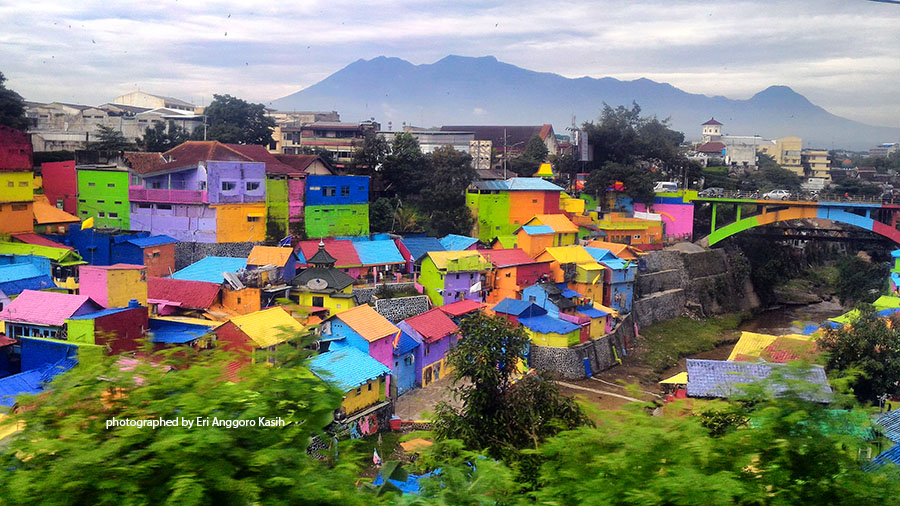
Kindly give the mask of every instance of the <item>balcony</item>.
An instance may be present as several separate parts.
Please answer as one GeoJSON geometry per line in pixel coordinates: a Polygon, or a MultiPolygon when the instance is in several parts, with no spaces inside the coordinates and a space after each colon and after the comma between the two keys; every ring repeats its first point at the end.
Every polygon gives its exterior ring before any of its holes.
{"type": "Polygon", "coordinates": [[[138,188],[133,187],[129,189],[129,200],[133,202],[154,202],[184,204],[191,204],[208,203],[207,195],[207,191],[191,190],[157,189],[138,188]]]}

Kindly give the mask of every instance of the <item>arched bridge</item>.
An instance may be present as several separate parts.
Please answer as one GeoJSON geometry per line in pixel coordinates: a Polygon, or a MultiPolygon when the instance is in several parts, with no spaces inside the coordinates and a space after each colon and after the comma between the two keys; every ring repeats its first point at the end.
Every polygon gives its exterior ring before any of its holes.
{"type": "Polygon", "coordinates": [[[711,228],[709,235],[697,241],[701,245],[710,246],[745,230],[778,222],[801,219],[818,218],[851,225],[870,231],[900,244],[900,232],[897,228],[898,217],[900,217],[900,205],[877,202],[851,201],[847,202],[833,201],[802,201],[796,200],[778,201],[732,198],[699,198],[694,200],[695,205],[708,202],[712,207],[711,228]],[[716,222],[717,214],[720,206],[734,207],[736,218],[734,222],[722,225],[716,222]],[[741,217],[742,208],[754,205],[754,215],[741,217]]]}

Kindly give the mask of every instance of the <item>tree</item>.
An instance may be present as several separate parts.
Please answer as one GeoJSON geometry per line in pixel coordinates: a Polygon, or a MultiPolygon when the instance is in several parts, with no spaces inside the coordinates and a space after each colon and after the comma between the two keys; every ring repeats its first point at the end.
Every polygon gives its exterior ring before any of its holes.
{"type": "MultiPolygon", "coordinates": [[[[216,95],[205,111],[207,125],[205,133],[206,139],[219,141],[224,143],[265,145],[269,145],[272,141],[272,135],[275,125],[274,120],[266,115],[264,104],[254,104],[227,94],[223,95],[216,95]]],[[[204,140],[204,128],[198,128],[194,132],[192,137],[196,140],[204,140]]]]}
{"type": "Polygon", "coordinates": [[[528,142],[523,153],[517,157],[512,158],[507,162],[510,170],[519,175],[525,177],[530,177],[538,170],[541,164],[547,160],[548,150],[540,136],[534,135],[528,142]]]}
{"type": "Polygon", "coordinates": [[[300,148],[300,154],[313,155],[317,155],[330,165],[334,165],[335,163],[334,152],[324,148],[318,147],[304,146],[300,148]]]}
{"type": "Polygon", "coordinates": [[[560,396],[555,386],[549,379],[537,374],[529,374],[516,381],[519,365],[530,342],[522,327],[514,327],[505,318],[478,314],[465,319],[460,324],[461,340],[448,352],[447,361],[453,369],[453,396],[463,404],[458,408],[446,403],[438,403],[433,430],[438,439],[460,439],[469,450],[484,451],[493,458],[515,459],[521,449],[535,449],[545,439],[565,429],[571,429],[587,423],[587,419],[572,399],[560,396]]]}
{"type": "Polygon", "coordinates": [[[415,208],[411,206],[403,207],[402,205],[393,212],[393,225],[390,231],[402,234],[409,233],[417,233],[422,231],[422,227],[420,223],[420,216],[415,208]]]}
{"type": "Polygon", "coordinates": [[[858,302],[873,302],[878,295],[889,272],[887,264],[869,262],[857,256],[846,256],[839,259],[836,263],[838,269],[837,284],[837,295],[843,305],[848,306],[858,302]]]}
{"type": "Polygon", "coordinates": [[[374,232],[387,232],[391,231],[392,220],[394,210],[393,205],[389,199],[382,197],[369,204],[369,213],[370,229],[374,232]]]}
{"type": "Polygon", "coordinates": [[[143,151],[152,152],[165,152],[189,140],[191,135],[182,127],[175,124],[174,121],[169,121],[168,124],[161,122],[145,129],[144,136],[136,142],[143,151]]]}
{"type": "Polygon", "coordinates": [[[758,153],[757,158],[758,170],[746,177],[742,183],[742,188],[750,190],[768,191],[774,189],[787,189],[793,191],[798,191],[802,180],[800,176],[790,170],[782,168],[775,160],[772,156],[764,153],[758,153]]]}
{"type": "Polygon", "coordinates": [[[607,188],[611,187],[617,182],[621,182],[624,186],[624,192],[638,202],[650,202],[654,195],[653,188],[655,179],[649,171],[634,166],[615,163],[605,163],[601,169],[591,172],[585,184],[585,193],[601,196],[607,192],[607,188]]]}
{"type": "Polygon", "coordinates": [[[859,401],[865,403],[875,402],[880,395],[885,394],[893,396],[900,394],[898,383],[900,376],[900,331],[897,326],[900,320],[892,319],[890,323],[877,315],[872,306],[861,305],[857,307],[858,316],[852,324],[836,329],[828,329],[824,336],[817,341],[819,347],[828,353],[827,368],[836,371],[858,371],[859,375],[852,381],[853,392],[859,401]]]}
{"type": "Polygon", "coordinates": [[[103,125],[97,125],[97,141],[90,142],[86,146],[88,150],[105,151],[125,151],[135,149],[135,144],[127,140],[121,132],[109,126],[103,125]]]}
{"type": "Polygon", "coordinates": [[[138,361],[133,367],[123,368],[118,356],[83,362],[50,383],[51,392],[21,400],[28,408],[11,419],[26,426],[2,451],[3,478],[0,482],[0,495],[7,504],[92,504],[101,505],[138,504],[370,504],[371,500],[354,489],[354,470],[345,463],[330,469],[307,455],[308,440],[332,420],[334,410],[339,407],[343,393],[313,376],[305,366],[304,353],[288,351],[278,359],[282,366],[248,365],[239,371],[241,381],[233,381],[226,371],[234,357],[217,350],[194,353],[188,348],[179,348],[177,355],[166,351],[138,361]],[[106,427],[109,421],[189,421],[208,420],[208,426],[162,426],[157,428],[126,426],[106,427]],[[284,426],[262,426],[259,418],[282,418],[284,426]],[[245,424],[233,429],[216,421],[245,424]]]}
{"type": "Polygon", "coordinates": [[[6,88],[4,84],[6,80],[5,76],[0,71],[0,125],[5,125],[20,130],[27,130],[29,126],[29,122],[25,114],[25,106],[23,98],[13,90],[6,88]]]}
{"type": "Polygon", "coordinates": [[[391,152],[385,158],[381,167],[380,176],[384,184],[384,192],[405,199],[412,196],[418,195],[424,185],[426,177],[427,159],[422,153],[417,139],[411,133],[405,132],[394,137],[391,152]]]}
{"type": "Polygon", "coordinates": [[[347,167],[352,174],[373,176],[382,165],[390,152],[390,145],[383,137],[378,135],[375,131],[367,130],[362,140],[355,143],[355,148],[351,161],[347,167]]]}
{"type": "Polygon", "coordinates": [[[569,181],[573,181],[580,168],[579,164],[571,154],[563,154],[559,155],[553,155],[548,158],[553,167],[555,173],[560,177],[566,177],[569,181]]]}
{"type": "Polygon", "coordinates": [[[475,171],[471,165],[471,156],[447,146],[442,146],[427,156],[430,173],[420,194],[418,205],[423,212],[426,222],[425,227],[430,235],[441,236],[451,233],[464,235],[470,233],[475,220],[466,205],[466,190],[475,178],[475,171]]]}

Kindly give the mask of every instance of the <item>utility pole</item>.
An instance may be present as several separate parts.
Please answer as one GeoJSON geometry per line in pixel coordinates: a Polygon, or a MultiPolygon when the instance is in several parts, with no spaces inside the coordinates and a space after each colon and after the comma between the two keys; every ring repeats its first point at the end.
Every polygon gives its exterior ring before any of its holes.
{"type": "Polygon", "coordinates": [[[507,179],[507,159],[508,155],[507,150],[507,130],[508,129],[504,128],[504,142],[503,165],[503,174],[504,180],[507,179]]]}

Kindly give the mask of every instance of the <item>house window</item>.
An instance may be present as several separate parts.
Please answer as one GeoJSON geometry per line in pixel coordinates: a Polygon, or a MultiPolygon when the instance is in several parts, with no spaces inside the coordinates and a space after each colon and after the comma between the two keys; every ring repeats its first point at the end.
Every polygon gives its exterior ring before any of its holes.
{"type": "Polygon", "coordinates": [[[138,208],[143,209],[150,209],[152,208],[152,204],[148,203],[138,203],[137,206],[138,208]]]}
{"type": "Polygon", "coordinates": [[[157,204],[156,208],[159,210],[172,210],[172,205],[170,204],[157,204]]]}
{"type": "Polygon", "coordinates": [[[14,211],[26,211],[29,207],[25,204],[12,204],[10,208],[14,211]]]}
{"type": "Polygon", "coordinates": [[[59,198],[58,198],[56,202],[56,206],[58,209],[62,209],[64,206],[63,199],[59,198]]]}
{"type": "Polygon", "coordinates": [[[154,189],[161,189],[161,182],[157,181],[155,181],[151,183],[151,188],[154,189]]]}
{"type": "Polygon", "coordinates": [[[533,199],[532,201],[533,203],[537,203],[538,202],[537,199],[533,199]]]}
{"type": "Polygon", "coordinates": [[[109,188],[115,188],[115,184],[113,183],[108,183],[107,186],[109,188]]]}
{"type": "MultiPolygon", "coordinates": [[[[395,368],[399,367],[399,361],[395,361],[395,368]]],[[[0,303],[0,310],[2,310],[2,303],[0,303]]]]}
{"type": "Polygon", "coordinates": [[[8,187],[14,187],[14,182],[12,181],[8,181],[8,187]]]}
{"type": "Polygon", "coordinates": [[[316,307],[324,307],[324,298],[320,296],[314,296],[312,299],[312,305],[316,307]]]}
{"type": "Polygon", "coordinates": [[[368,391],[371,391],[372,389],[372,384],[370,381],[367,385],[368,387],[368,391]]]}
{"type": "Polygon", "coordinates": [[[105,204],[105,200],[97,200],[97,204],[105,204]]]}
{"type": "Polygon", "coordinates": [[[242,301],[241,297],[237,297],[237,303],[240,304],[242,303],[242,301]]]}
{"type": "Polygon", "coordinates": [[[356,394],[359,395],[361,394],[361,387],[358,387],[356,390],[356,394]]]}
{"type": "Polygon", "coordinates": [[[117,205],[122,205],[122,201],[114,201],[114,204],[117,205]]]}
{"type": "Polygon", "coordinates": [[[638,240],[642,237],[639,235],[634,235],[633,238],[637,240],[638,240]]]}
{"type": "Polygon", "coordinates": [[[349,186],[342,186],[341,189],[341,196],[344,197],[349,197],[350,195],[350,190],[349,186]]]}
{"type": "Polygon", "coordinates": [[[236,188],[236,184],[235,182],[227,181],[222,181],[221,186],[221,190],[224,191],[232,191],[236,188]]]}
{"type": "Polygon", "coordinates": [[[246,191],[254,191],[258,190],[260,186],[260,182],[247,182],[246,185],[246,191]]]}
{"type": "Polygon", "coordinates": [[[118,213],[110,212],[108,215],[109,218],[118,218],[118,213]]]}
{"type": "Polygon", "coordinates": [[[257,216],[247,216],[247,222],[257,222],[261,221],[261,218],[257,216]]]}
{"type": "Polygon", "coordinates": [[[411,355],[409,355],[405,358],[404,363],[407,365],[412,365],[414,360],[413,356],[411,355]]]}
{"type": "Polygon", "coordinates": [[[136,186],[140,186],[142,183],[142,179],[141,177],[136,175],[132,175],[131,180],[131,185],[136,186]]]}
{"type": "Polygon", "coordinates": [[[424,352],[424,356],[428,356],[430,352],[430,345],[426,344],[424,352]]]}
{"type": "Polygon", "coordinates": [[[332,187],[326,186],[322,188],[322,192],[323,196],[335,196],[336,194],[336,187],[332,187]]]}
{"type": "Polygon", "coordinates": [[[90,187],[95,187],[96,185],[97,184],[93,182],[89,182],[88,185],[90,187]]]}
{"type": "Polygon", "coordinates": [[[19,181],[19,187],[27,187],[29,186],[29,182],[25,181],[21,181],[20,183],[19,181]]]}
{"type": "Polygon", "coordinates": [[[105,212],[102,212],[102,211],[98,213],[98,216],[102,218],[103,217],[105,217],[105,212]]]}

